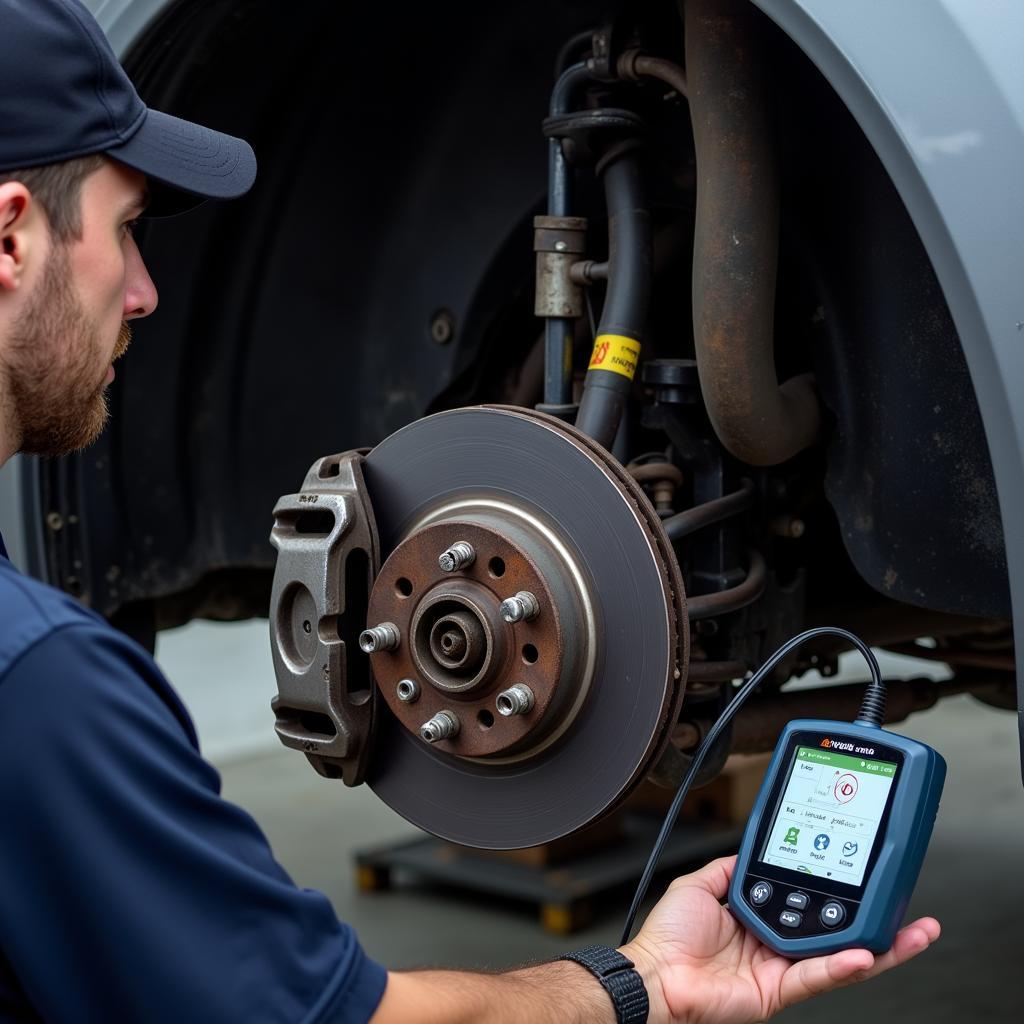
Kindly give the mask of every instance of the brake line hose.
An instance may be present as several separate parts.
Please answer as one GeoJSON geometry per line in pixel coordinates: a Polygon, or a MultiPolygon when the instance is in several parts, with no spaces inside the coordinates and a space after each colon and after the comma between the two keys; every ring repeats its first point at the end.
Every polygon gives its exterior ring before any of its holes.
{"type": "Polygon", "coordinates": [[[650,214],[645,205],[640,152],[636,140],[627,140],[614,146],[597,165],[604,184],[609,222],[608,289],[575,426],[608,450],[612,448],[632,386],[649,309],[653,271],[653,247],[650,214]]]}

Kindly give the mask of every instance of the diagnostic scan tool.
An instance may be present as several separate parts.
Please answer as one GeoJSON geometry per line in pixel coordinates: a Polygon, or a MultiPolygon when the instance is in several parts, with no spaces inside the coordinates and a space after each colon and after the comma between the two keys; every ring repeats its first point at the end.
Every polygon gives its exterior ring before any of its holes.
{"type": "Polygon", "coordinates": [[[783,955],[797,960],[856,946],[882,953],[891,946],[914,887],[933,828],[946,771],[944,759],[930,747],[858,720],[858,724],[819,720],[796,720],[788,724],[779,740],[744,835],[729,893],[730,910],[764,944],[783,955]]]}
{"type": "Polygon", "coordinates": [[[945,760],[929,746],[885,730],[886,687],[873,652],[857,635],[836,626],[811,628],[787,641],[739,688],[703,740],[677,790],[641,878],[622,932],[622,944],[628,941],[641,904],[680,809],[706,757],[738,710],[790,653],[805,643],[827,636],[850,642],[862,655],[871,675],[855,722],[809,719],[791,721],[781,734],[744,833],[729,890],[729,908],[740,923],[773,951],[796,960],[859,947],[882,953],[891,947],[918,877],[936,817],[946,772],[945,760]]]}

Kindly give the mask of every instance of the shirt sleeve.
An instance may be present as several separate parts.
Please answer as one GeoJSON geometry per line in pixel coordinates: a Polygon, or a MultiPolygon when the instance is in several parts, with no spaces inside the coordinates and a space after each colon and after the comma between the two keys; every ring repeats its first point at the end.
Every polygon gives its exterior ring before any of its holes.
{"type": "Polygon", "coordinates": [[[266,839],[250,815],[219,797],[219,775],[202,759],[169,705],[170,690],[154,662],[130,641],[98,624],[75,624],[53,632],[22,656],[0,683],[0,808],[6,820],[0,834],[0,945],[34,1009],[47,1021],[108,1022],[115,1020],[234,1022],[361,1022],[370,1019],[383,993],[387,973],[365,956],[351,928],[339,922],[324,894],[298,888],[273,858],[266,839]]]}

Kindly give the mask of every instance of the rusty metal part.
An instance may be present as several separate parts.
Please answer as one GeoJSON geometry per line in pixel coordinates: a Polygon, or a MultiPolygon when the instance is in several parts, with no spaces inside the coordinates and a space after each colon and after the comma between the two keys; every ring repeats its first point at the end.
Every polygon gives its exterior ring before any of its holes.
{"type": "Polygon", "coordinates": [[[648,484],[651,488],[652,499],[659,516],[670,516],[674,506],[675,490],[683,483],[683,473],[674,464],[661,461],[628,466],[627,470],[634,479],[643,484],[648,484]]]}
{"type": "Polygon", "coordinates": [[[617,72],[620,78],[629,81],[635,81],[643,77],[655,78],[665,83],[682,96],[687,98],[689,90],[685,70],[677,64],[666,59],[648,56],[636,49],[623,51],[617,62],[617,72]]]}
{"type": "Polygon", "coordinates": [[[755,489],[751,481],[743,480],[739,489],[731,493],[678,513],[665,519],[663,525],[670,539],[676,541],[705,527],[721,521],[747,509],[753,504],[755,489]]]}
{"type": "Polygon", "coordinates": [[[964,648],[940,646],[928,647],[912,642],[908,643],[885,644],[884,649],[892,653],[944,663],[949,665],[1014,673],[1016,669],[1015,657],[1012,652],[1004,654],[978,651],[964,648]]]}
{"type": "Polygon", "coordinates": [[[675,486],[680,486],[683,481],[683,475],[681,470],[673,464],[668,462],[649,462],[641,464],[628,466],[627,470],[634,479],[641,483],[653,483],[663,480],[667,480],[675,486]]]}
{"type": "Polygon", "coordinates": [[[412,657],[424,677],[437,688],[452,693],[470,693],[486,681],[488,673],[496,659],[502,657],[497,648],[505,646],[503,632],[495,633],[493,618],[494,598],[487,591],[459,581],[434,586],[417,607],[412,623],[412,657]]]}
{"type": "Polygon", "coordinates": [[[375,723],[376,702],[365,657],[356,640],[366,620],[365,602],[380,562],[380,549],[373,512],[365,490],[362,452],[350,452],[317,460],[307,474],[299,493],[280,498],[275,508],[271,542],[279,550],[270,603],[272,654],[279,694],[272,700],[277,735],[285,745],[303,752],[319,775],[342,778],[349,787],[360,784],[366,775],[375,723]]]}
{"type": "Polygon", "coordinates": [[[706,661],[691,659],[687,679],[688,685],[706,682],[724,682],[742,678],[750,670],[744,662],[737,660],[715,661],[706,661]]]}
{"type": "Polygon", "coordinates": [[[694,721],[683,720],[678,724],[673,734],[672,743],[680,752],[689,752],[695,750],[699,745],[707,731],[713,722],[701,720],[700,724],[694,721]]]}
{"type": "Polygon", "coordinates": [[[726,590],[708,594],[692,596],[688,599],[689,616],[693,620],[708,618],[733,612],[752,603],[763,593],[767,580],[767,568],[763,556],[754,549],[748,551],[749,567],[745,579],[739,584],[726,590]]]}
{"type": "Polygon", "coordinates": [[[608,281],[609,265],[607,261],[598,262],[591,260],[585,260],[573,264],[570,273],[570,278],[575,285],[586,286],[599,281],[608,281]]]}
{"type": "MultiPolygon", "coordinates": [[[[814,607],[808,608],[807,628],[839,621],[874,647],[888,647],[925,636],[947,638],[958,637],[958,644],[969,645],[969,638],[981,629],[994,630],[1010,630],[1009,622],[996,619],[987,620],[972,616],[944,613],[878,597],[876,604],[869,606],[846,606],[824,610],[814,607]]],[[[842,650],[842,644],[822,636],[822,642],[807,649],[820,653],[842,650]]]]}
{"type": "Polygon", "coordinates": [[[536,253],[536,283],[535,316],[574,319],[584,316],[585,300],[582,286],[573,279],[572,270],[585,251],[586,218],[541,215],[534,218],[534,249],[536,253]]]}
{"type": "MultiPolygon", "coordinates": [[[[492,849],[533,845],[582,828],[612,810],[644,777],[666,748],[682,702],[688,647],[688,625],[681,578],[668,540],[642,488],[598,446],[558,420],[522,409],[483,408],[450,411],[417,421],[381,443],[368,457],[367,478],[385,550],[395,552],[424,530],[439,528],[465,533],[467,523],[507,537],[519,548],[542,543],[547,553],[534,558],[561,608],[566,604],[565,654],[568,661],[576,642],[576,662],[563,677],[571,701],[546,739],[504,755],[473,757],[456,753],[458,740],[426,744],[394,715],[394,684],[380,688],[389,709],[381,715],[380,738],[369,783],[382,799],[414,823],[454,841],[492,849]]],[[[470,699],[448,694],[445,707],[459,715],[463,734],[479,730],[459,707],[470,699]]],[[[510,629],[540,629],[549,617],[544,608],[534,621],[503,625],[510,629]]],[[[490,559],[477,539],[478,564],[465,576],[475,581],[490,559]]],[[[397,586],[384,566],[373,597],[397,586]]],[[[434,687],[424,683],[418,707],[420,723],[430,718],[424,702],[434,687]]],[[[511,588],[529,589],[543,604],[542,588],[515,581],[511,588]]],[[[532,714],[501,717],[492,702],[491,710],[503,723],[530,718],[532,714]]],[[[511,683],[529,685],[539,703],[538,689],[522,675],[511,683]]],[[[386,662],[392,655],[374,655],[374,671],[386,662]]]]}
{"type": "Polygon", "coordinates": [[[797,375],[779,386],[775,370],[773,329],[778,252],[780,188],[772,135],[773,118],[768,80],[761,67],[755,15],[746,0],[687,0],[684,7],[687,78],[698,175],[692,287],[694,336],[701,383],[709,417],[722,444],[738,459],[757,466],[780,464],[814,443],[820,430],[820,407],[810,374],[797,375]]]}
{"type": "Polygon", "coordinates": [[[445,709],[457,713],[464,727],[449,737],[437,737],[434,745],[461,757],[480,758],[507,755],[540,742],[572,707],[573,687],[563,670],[579,663],[579,650],[572,638],[566,639],[565,616],[574,614],[571,599],[558,597],[541,565],[552,561],[539,544],[510,530],[457,518],[416,530],[392,552],[380,571],[370,599],[370,616],[390,617],[409,641],[396,651],[372,656],[371,666],[386,703],[408,731],[419,734],[423,722],[445,709]],[[528,683],[535,697],[530,714],[495,718],[495,695],[518,683],[528,683]],[[532,620],[504,621],[499,608],[508,587],[529,590],[537,602],[538,614],[532,620]],[[446,572],[438,565],[435,553],[456,536],[471,545],[478,556],[456,574],[446,572]],[[400,700],[396,681],[409,678],[420,683],[420,696],[414,706],[400,700]]]}
{"type": "MultiPolygon", "coordinates": [[[[867,683],[855,683],[809,689],[792,690],[753,697],[739,711],[733,721],[732,753],[758,753],[773,749],[781,732],[787,723],[798,716],[849,722],[857,716],[867,683]]],[[[904,721],[910,714],[930,708],[943,698],[961,693],[988,693],[998,686],[999,680],[991,675],[978,673],[943,681],[922,677],[886,681],[887,699],[885,718],[886,724],[904,721]]],[[[673,744],[683,751],[693,750],[701,742],[713,723],[710,719],[688,720],[684,717],[673,735],[673,744]]]]}

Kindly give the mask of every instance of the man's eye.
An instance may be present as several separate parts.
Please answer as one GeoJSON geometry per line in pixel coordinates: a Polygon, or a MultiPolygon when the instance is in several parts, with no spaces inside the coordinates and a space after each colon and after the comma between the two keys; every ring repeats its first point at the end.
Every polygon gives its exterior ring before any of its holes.
{"type": "Polygon", "coordinates": [[[136,229],[139,223],[139,219],[134,219],[123,224],[122,229],[125,235],[134,235],[136,229]]]}

